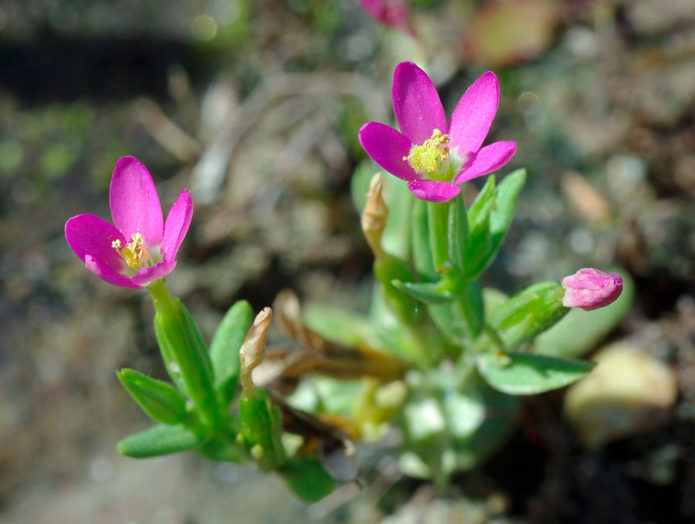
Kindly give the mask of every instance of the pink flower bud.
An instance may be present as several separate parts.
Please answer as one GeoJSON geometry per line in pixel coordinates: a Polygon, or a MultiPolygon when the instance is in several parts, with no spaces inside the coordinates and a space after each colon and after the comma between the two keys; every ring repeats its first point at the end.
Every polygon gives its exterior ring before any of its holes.
{"type": "Polygon", "coordinates": [[[562,286],[566,291],[562,302],[565,307],[578,307],[588,311],[600,308],[608,305],[615,301],[621,294],[623,285],[622,278],[617,273],[609,273],[593,268],[583,268],[572,275],[565,277],[562,281],[562,286]]]}

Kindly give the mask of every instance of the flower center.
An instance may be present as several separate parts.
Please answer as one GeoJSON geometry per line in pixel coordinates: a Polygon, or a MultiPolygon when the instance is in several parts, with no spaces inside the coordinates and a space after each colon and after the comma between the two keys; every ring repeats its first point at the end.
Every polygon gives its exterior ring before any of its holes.
{"type": "Polygon", "coordinates": [[[414,170],[423,175],[429,174],[437,170],[441,163],[445,162],[449,156],[449,138],[447,134],[442,134],[439,129],[434,129],[431,138],[427,139],[422,145],[416,145],[412,146],[407,157],[402,157],[414,170]]]}
{"type": "Polygon", "coordinates": [[[134,268],[140,268],[148,259],[148,254],[145,248],[145,243],[141,233],[136,233],[132,235],[132,242],[130,242],[124,247],[121,246],[121,240],[114,240],[111,245],[124,260],[129,267],[134,268]]]}

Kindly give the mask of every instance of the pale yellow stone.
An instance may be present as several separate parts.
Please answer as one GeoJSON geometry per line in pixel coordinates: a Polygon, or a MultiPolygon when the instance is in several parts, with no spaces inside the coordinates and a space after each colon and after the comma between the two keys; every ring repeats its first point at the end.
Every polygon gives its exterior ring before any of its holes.
{"type": "Polygon", "coordinates": [[[594,358],[597,365],[591,373],[570,388],[565,397],[565,413],[577,431],[582,442],[588,447],[596,448],[612,440],[640,433],[656,426],[666,420],[677,397],[677,382],[674,372],[664,363],[639,350],[627,342],[619,342],[603,348],[594,358]]]}

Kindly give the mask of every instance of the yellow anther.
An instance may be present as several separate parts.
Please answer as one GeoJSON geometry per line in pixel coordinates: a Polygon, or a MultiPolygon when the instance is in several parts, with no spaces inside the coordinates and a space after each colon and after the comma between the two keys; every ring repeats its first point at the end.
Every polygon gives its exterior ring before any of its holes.
{"type": "Polygon", "coordinates": [[[126,244],[125,248],[121,248],[121,242],[119,239],[112,241],[112,248],[114,248],[124,260],[129,267],[136,268],[141,267],[143,262],[147,260],[148,256],[145,247],[145,243],[141,234],[137,233],[132,235],[132,242],[126,244]]]}
{"type": "Polygon", "coordinates": [[[449,153],[449,138],[447,134],[442,135],[440,130],[435,129],[431,137],[425,141],[422,145],[414,145],[410,150],[408,156],[403,158],[417,172],[421,174],[433,173],[439,166],[440,162],[444,162],[448,159],[449,153]]]}

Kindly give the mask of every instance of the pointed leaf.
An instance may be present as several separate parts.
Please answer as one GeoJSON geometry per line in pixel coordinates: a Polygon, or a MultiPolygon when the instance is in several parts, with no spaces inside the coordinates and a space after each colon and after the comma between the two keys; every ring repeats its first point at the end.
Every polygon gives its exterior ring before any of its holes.
{"type": "Polygon", "coordinates": [[[253,310],[247,301],[239,301],[230,307],[216,331],[210,346],[210,353],[215,379],[214,385],[216,390],[220,395],[225,406],[233,399],[236,391],[240,367],[239,358],[239,350],[246,334],[254,318],[253,310]]]}
{"type": "Polygon", "coordinates": [[[392,283],[397,289],[404,291],[416,299],[423,302],[431,304],[440,304],[452,302],[455,298],[449,291],[441,289],[440,283],[428,283],[402,282],[398,280],[393,280],[392,283]]]}
{"type": "Polygon", "coordinates": [[[143,410],[147,414],[156,421],[170,425],[175,425],[182,422],[186,414],[186,401],[177,390],[168,383],[150,377],[131,369],[124,369],[116,373],[119,381],[143,410]]]}
{"type": "Polygon", "coordinates": [[[117,445],[118,452],[123,455],[135,458],[143,458],[164,455],[189,450],[199,444],[201,440],[196,434],[182,426],[157,425],[129,436],[121,440],[117,445]]]}
{"type": "Polygon", "coordinates": [[[326,471],[318,460],[304,457],[292,457],[283,465],[279,472],[292,491],[305,502],[315,502],[320,500],[335,490],[338,484],[326,471]]]}
{"type": "Polygon", "coordinates": [[[512,395],[527,395],[536,394],[563,387],[576,381],[590,371],[595,366],[591,362],[524,353],[512,352],[505,353],[496,352],[480,355],[477,360],[478,370],[488,383],[494,388],[504,393],[512,395]]]}

